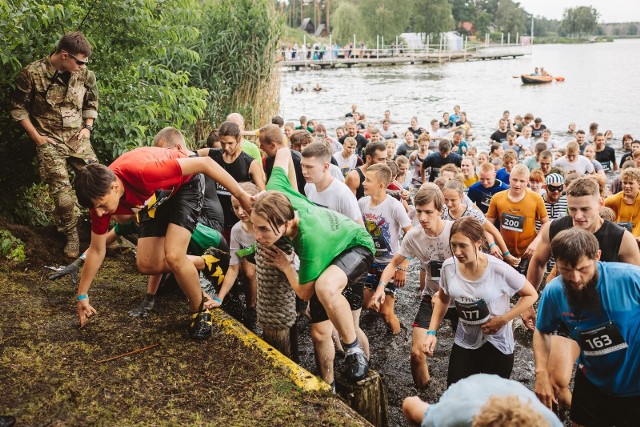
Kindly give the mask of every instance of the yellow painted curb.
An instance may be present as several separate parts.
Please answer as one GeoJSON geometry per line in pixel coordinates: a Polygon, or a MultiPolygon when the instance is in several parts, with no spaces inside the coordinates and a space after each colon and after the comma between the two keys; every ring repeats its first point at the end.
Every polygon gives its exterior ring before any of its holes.
{"type": "Polygon", "coordinates": [[[235,337],[244,343],[247,347],[255,349],[261,352],[267,360],[271,362],[273,366],[280,370],[294,382],[297,386],[306,391],[330,391],[330,385],[297,364],[249,330],[238,321],[230,316],[221,309],[216,309],[211,311],[213,322],[220,326],[224,333],[235,337]]]}

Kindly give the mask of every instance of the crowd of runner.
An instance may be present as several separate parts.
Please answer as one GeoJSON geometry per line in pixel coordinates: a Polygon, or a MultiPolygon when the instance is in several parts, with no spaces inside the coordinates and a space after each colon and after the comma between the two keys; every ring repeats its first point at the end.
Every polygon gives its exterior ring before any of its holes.
{"type": "Polygon", "coordinates": [[[91,212],[91,243],[85,254],[54,277],[77,274],[83,264],[76,297],[81,326],[96,312],[87,295],[109,244],[120,235],[137,233],[137,267],[150,278],[145,299],[131,314],[141,316],[153,309],[154,298],[163,274],[171,272],[190,302],[192,317],[189,333],[192,339],[207,340],[212,334],[211,310],[221,307],[240,276],[246,285],[245,323],[254,327],[257,292],[255,245],[264,246],[266,263],[282,271],[299,300],[306,302],[319,375],[335,388],[333,368],[336,346],[346,354],[346,375],[355,382],[366,377],[369,367],[369,343],[358,322],[362,308],[379,312],[393,334],[401,332],[394,306],[397,289],[406,286],[409,263],[420,265],[420,283],[408,283],[422,290],[413,325],[410,361],[415,387],[424,389],[430,381],[428,362],[438,344],[438,329],[446,318],[455,332],[447,377],[449,388],[439,403],[430,405],[415,397],[406,399],[403,408],[409,423],[443,425],[441,420],[456,418],[471,425],[493,425],[508,413],[512,420],[521,417],[520,425],[560,424],[548,407],[571,408],[571,420],[578,425],[635,425],[640,415],[640,259],[640,142],[624,134],[620,163],[611,141],[594,122],[586,133],[570,124],[567,130],[551,130],[531,114],[512,117],[506,110],[491,135],[479,135],[458,105],[424,129],[415,116],[408,126],[393,121],[389,110],[378,120],[369,119],[353,105],[342,126],[330,131],[321,123],[302,116],[297,124],[277,117],[257,130],[245,130],[242,116],[232,112],[196,152],[189,151],[181,132],[171,127],[159,130],[152,147],[132,149],[107,166],[92,162],[78,171],[74,185],[79,203],[91,212]],[[536,373],[535,395],[510,379],[514,360],[513,320],[519,316],[532,331],[536,373]],[[296,252],[291,257],[275,244],[284,238],[296,252]],[[201,289],[199,270],[213,287],[201,289]]]}

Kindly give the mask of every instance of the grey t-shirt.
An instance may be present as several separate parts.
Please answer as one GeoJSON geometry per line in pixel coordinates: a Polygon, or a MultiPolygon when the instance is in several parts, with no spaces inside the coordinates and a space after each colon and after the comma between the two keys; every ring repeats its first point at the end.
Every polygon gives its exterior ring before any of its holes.
{"type": "Polygon", "coordinates": [[[541,403],[533,392],[519,382],[502,378],[496,375],[482,374],[475,374],[452,385],[441,397],[438,403],[432,404],[425,413],[421,427],[472,427],[473,417],[478,414],[483,406],[487,403],[488,399],[494,396],[518,396],[523,403],[528,403],[545,418],[550,427],[562,427],[563,423],[559,420],[555,414],[541,403]]]}
{"type": "Polygon", "coordinates": [[[242,226],[241,221],[238,221],[231,229],[229,246],[230,250],[230,265],[235,265],[240,264],[241,260],[236,251],[249,248],[256,243],[254,234],[246,232],[242,226]]]}

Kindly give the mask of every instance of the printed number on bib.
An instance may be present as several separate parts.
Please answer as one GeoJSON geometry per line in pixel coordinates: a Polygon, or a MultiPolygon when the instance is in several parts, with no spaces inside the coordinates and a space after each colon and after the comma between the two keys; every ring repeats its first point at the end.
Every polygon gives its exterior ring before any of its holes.
{"type": "Polygon", "coordinates": [[[492,198],[492,195],[490,194],[483,194],[481,204],[488,207],[492,198]]]}
{"type": "Polygon", "coordinates": [[[454,302],[460,321],[472,325],[478,325],[483,324],[489,320],[490,314],[486,302],[482,299],[471,303],[464,303],[456,301],[454,302]]]}
{"type": "Polygon", "coordinates": [[[526,217],[504,213],[502,215],[502,221],[501,221],[503,229],[510,230],[518,232],[523,232],[525,218],[526,217]]]}
{"type": "Polygon", "coordinates": [[[628,348],[627,344],[623,339],[614,323],[610,321],[587,330],[579,331],[578,336],[580,346],[586,356],[599,356],[604,355],[628,348]]]}

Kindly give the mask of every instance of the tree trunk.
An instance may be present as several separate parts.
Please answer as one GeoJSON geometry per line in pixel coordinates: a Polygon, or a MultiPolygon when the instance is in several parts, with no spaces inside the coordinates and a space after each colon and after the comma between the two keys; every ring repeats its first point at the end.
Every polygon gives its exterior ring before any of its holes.
{"type": "Polygon", "coordinates": [[[388,414],[388,405],[386,391],[380,376],[377,372],[370,369],[366,378],[356,383],[346,377],[342,374],[337,374],[335,378],[337,391],[347,402],[356,411],[376,427],[388,427],[389,423],[388,414]]]}

